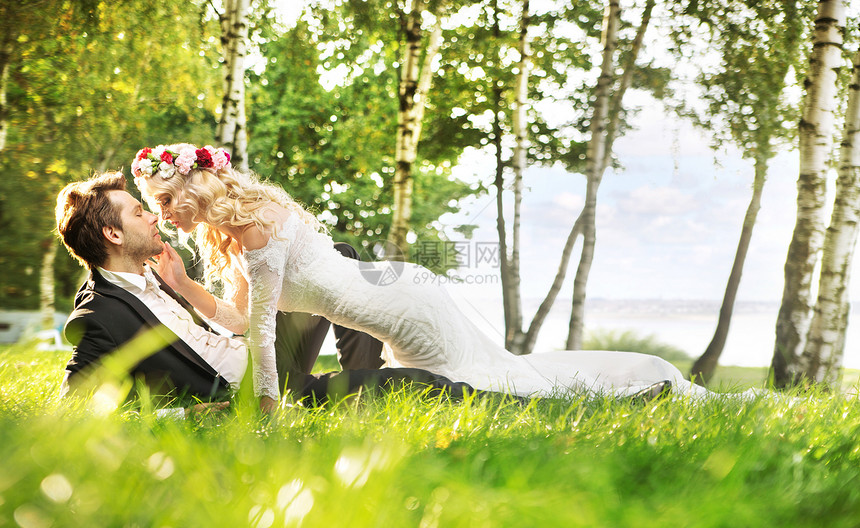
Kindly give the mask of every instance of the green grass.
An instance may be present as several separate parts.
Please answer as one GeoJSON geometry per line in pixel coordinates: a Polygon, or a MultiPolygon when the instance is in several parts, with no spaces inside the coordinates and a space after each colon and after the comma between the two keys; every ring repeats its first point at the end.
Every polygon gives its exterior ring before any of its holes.
{"type": "Polygon", "coordinates": [[[558,527],[725,526],[857,526],[860,510],[860,410],[857,401],[820,394],[793,399],[767,398],[745,403],[728,398],[696,403],[670,399],[641,407],[606,399],[541,400],[525,405],[486,399],[459,403],[424,397],[407,389],[386,395],[362,395],[319,409],[289,407],[270,419],[259,415],[248,400],[220,419],[182,422],[158,421],[148,411],[93,412],[86,402],[60,401],[56,396],[65,356],[18,347],[0,349],[0,526],[48,527],[77,526],[275,526],[558,527]]]}

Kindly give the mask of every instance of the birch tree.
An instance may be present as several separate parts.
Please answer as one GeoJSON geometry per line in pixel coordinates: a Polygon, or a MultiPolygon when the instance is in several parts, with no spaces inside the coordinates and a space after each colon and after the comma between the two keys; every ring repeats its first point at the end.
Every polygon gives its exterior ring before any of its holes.
{"type": "MultiPolygon", "coordinates": [[[[5,148],[8,125],[8,116],[7,95],[10,65],[14,49],[13,46],[16,36],[13,32],[4,27],[3,35],[0,38],[0,152],[2,152],[5,148]]],[[[6,20],[7,16],[5,12],[7,8],[4,2],[4,7],[0,7],[0,17],[6,20]]]]}
{"type": "Polygon", "coordinates": [[[582,213],[582,228],[583,246],[575,279],[573,301],[566,349],[580,349],[582,344],[585,295],[585,289],[592,261],[596,238],[596,228],[595,224],[597,193],[605,168],[604,160],[607,150],[606,137],[609,112],[610,98],[615,66],[615,57],[621,13],[620,0],[610,0],[607,6],[604,22],[602,63],[594,98],[594,105],[590,125],[590,139],[588,145],[585,176],[587,181],[585,201],[582,213]]]}
{"type": "Polygon", "coordinates": [[[486,79],[476,83],[472,100],[486,100],[490,105],[485,108],[479,103],[465,106],[475,117],[489,113],[493,116],[492,127],[484,144],[491,146],[495,159],[494,180],[499,263],[503,299],[506,349],[519,354],[531,352],[524,345],[528,334],[523,328],[523,315],[520,286],[520,228],[525,169],[529,163],[550,164],[565,160],[579,161],[578,154],[584,150],[579,142],[571,139],[566,125],[548,124],[547,117],[533,108],[529,101],[553,101],[573,107],[564,88],[567,83],[567,73],[588,67],[589,63],[584,49],[589,44],[585,40],[553,29],[556,23],[578,20],[585,35],[592,28],[595,12],[590,5],[579,5],[557,11],[546,11],[534,16],[528,2],[519,1],[511,6],[494,0],[485,4],[486,20],[468,31],[468,35],[480,35],[486,26],[485,46],[470,49],[471,68],[479,68],[486,79]],[[513,201],[513,218],[509,222],[505,216],[505,194],[510,194],[513,201]],[[536,17],[541,28],[533,28],[536,17]]]}
{"type": "Polygon", "coordinates": [[[854,58],[839,159],[835,201],[830,224],[825,236],[817,300],[803,352],[798,360],[798,372],[803,380],[834,385],[838,380],[844,354],[845,338],[850,308],[849,290],[850,274],[860,221],[860,50],[854,58]]]}
{"type": "MultiPolygon", "coordinates": [[[[518,289],[505,285],[505,307],[513,316],[506,315],[506,344],[511,351],[517,354],[527,354],[533,350],[538,335],[563,285],[577,239],[584,234],[583,227],[590,211],[593,217],[597,190],[603,173],[610,162],[612,146],[620,128],[623,111],[622,101],[626,90],[632,85],[638,56],[648,27],[655,1],[648,0],[643,7],[641,20],[634,37],[621,55],[623,59],[620,65],[616,58],[620,20],[620,2],[610,2],[603,13],[601,76],[594,91],[594,100],[591,104],[592,117],[590,124],[592,134],[585,152],[578,151],[571,145],[567,158],[569,165],[582,154],[585,159],[585,173],[600,176],[589,180],[587,192],[591,193],[592,206],[589,211],[588,203],[574,223],[563,248],[557,273],[549,290],[526,329],[519,323],[522,319],[518,302],[518,289]],[[621,74],[616,76],[616,68],[620,68],[621,74]]],[[[579,292],[584,296],[584,282],[588,273],[582,269],[579,274],[581,282],[579,292]]],[[[582,313],[574,312],[571,319],[581,321],[582,313]]],[[[502,259],[502,273],[505,274],[505,261],[502,259]]],[[[505,225],[500,220],[499,231],[505,225]]],[[[515,216],[515,225],[519,221],[515,216]]]]}
{"type": "Polygon", "coordinates": [[[417,158],[423,118],[433,77],[433,63],[438,52],[442,37],[441,15],[438,11],[435,15],[435,23],[430,31],[425,49],[422,21],[427,5],[421,0],[413,0],[401,19],[405,43],[401,58],[401,75],[398,94],[399,101],[398,122],[395,151],[395,168],[393,182],[393,194],[392,221],[385,254],[395,259],[404,260],[408,258],[408,243],[407,239],[412,211],[413,183],[413,166],[417,158]]]}
{"type": "Polygon", "coordinates": [[[642,18],[614,93],[611,91],[616,78],[614,71],[616,67],[614,55],[617,44],[618,27],[621,13],[620,3],[615,0],[609,0],[604,26],[602,65],[595,93],[595,99],[590,128],[591,133],[586,158],[586,169],[585,174],[587,181],[585,203],[582,213],[571,231],[571,236],[576,237],[577,230],[581,229],[583,245],[575,278],[568,338],[565,349],[578,349],[582,347],[586,290],[587,282],[593,260],[596,237],[596,214],[597,192],[611,157],[613,144],[620,124],[623,97],[631,84],[635,66],[650,20],[655,0],[647,0],[643,12],[642,18]]]}
{"type": "MultiPolygon", "coordinates": [[[[494,79],[492,84],[493,106],[492,110],[493,116],[492,145],[494,150],[495,164],[494,184],[496,195],[496,226],[499,245],[499,254],[500,276],[503,298],[503,312],[505,328],[505,346],[510,351],[517,332],[521,331],[521,316],[522,310],[519,298],[519,287],[513,284],[508,255],[507,232],[506,221],[504,213],[505,169],[505,163],[503,151],[504,121],[504,82],[500,79],[494,79]]],[[[501,41],[502,33],[500,25],[500,8],[498,0],[493,0],[491,7],[491,32],[495,47],[501,53],[501,41]]]]}
{"type": "MultiPolygon", "coordinates": [[[[516,67],[515,100],[513,110],[513,130],[515,142],[512,160],[513,184],[513,221],[511,231],[511,250],[509,255],[506,241],[507,233],[505,228],[502,196],[504,187],[500,165],[497,164],[496,190],[497,194],[497,228],[499,232],[501,275],[505,313],[506,336],[505,340],[506,348],[516,352],[520,352],[525,335],[522,331],[522,306],[520,294],[520,231],[523,189],[523,175],[527,159],[528,124],[527,119],[527,106],[530,63],[530,52],[529,29],[530,25],[529,0],[522,0],[518,50],[519,58],[516,67]]],[[[497,148],[497,154],[501,151],[500,144],[497,148]]]]}
{"type": "Polygon", "coordinates": [[[232,164],[246,170],[248,169],[246,117],[245,106],[245,59],[247,54],[249,39],[249,12],[250,0],[224,0],[222,13],[213,7],[219,19],[221,30],[223,89],[220,118],[216,132],[216,142],[230,151],[232,164]]]}
{"type": "Polygon", "coordinates": [[[799,126],[800,170],[798,181],[797,218],[784,269],[785,284],[776,326],[776,338],[772,366],[774,383],[778,388],[795,384],[802,371],[800,357],[805,347],[805,339],[810,322],[812,280],[824,237],[824,203],[826,191],[826,176],[829,166],[835,128],[835,113],[838,100],[837,78],[842,61],[842,47],[846,16],[846,6],[842,0],[820,0],[816,17],[812,50],[801,119],[799,126]]]}
{"type": "Polygon", "coordinates": [[[685,11],[707,26],[707,52],[718,50],[721,59],[717,71],[701,73],[697,82],[705,90],[701,98],[709,104],[702,115],[693,114],[695,124],[711,133],[716,147],[728,141],[740,147],[744,157],[753,162],[752,192],[743,220],[736,251],[725,290],[714,335],[703,353],[691,367],[691,378],[700,383],[707,383],[712,377],[727,339],[735,302],[761,202],[770,161],[780,146],[794,137],[793,131],[783,126],[785,122],[795,121],[797,109],[783,98],[790,68],[799,66],[800,45],[812,12],[805,3],[795,0],[761,1],[752,3],[743,1],[736,2],[697,3],[685,11]]]}
{"type": "Polygon", "coordinates": [[[54,328],[55,298],[54,267],[57,245],[54,240],[47,241],[43,250],[42,266],[40,272],[40,311],[41,329],[48,330],[54,328]]]}
{"type": "MultiPolygon", "coordinates": [[[[392,217],[394,164],[402,60],[401,3],[383,1],[342,2],[335,10],[312,5],[285,35],[279,28],[261,26],[261,50],[267,64],[264,72],[249,72],[254,108],[249,116],[254,139],[249,149],[257,171],[288,187],[296,200],[321,213],[335,240],[351,243],[368,258],[378,258],[385,248],[392,217]]],[[[477,191],[468,184],[451,177],[451,169],[466,146],[477,145],[480,138],[471,128],[467,115],[452,115],[452,111],[474,101],[473,93],[456,70],[441,60],[448,50],[456,55],[458,43],[446,38],[441,43],[433,73],[433,99],[421,122],[421,143],[412,174],[413,194],[409,230],[416,237],[411,258],[440,274],[456,266],[455,258],[438,259],[445,237],[438,219],[443,213],[456,211],[458,200],[477,191]]],[[[466,31],[448,24],[447,32],[466,31]]],[[[425,25],[432,27],[433,18],[426,18],[425,25]]]]}

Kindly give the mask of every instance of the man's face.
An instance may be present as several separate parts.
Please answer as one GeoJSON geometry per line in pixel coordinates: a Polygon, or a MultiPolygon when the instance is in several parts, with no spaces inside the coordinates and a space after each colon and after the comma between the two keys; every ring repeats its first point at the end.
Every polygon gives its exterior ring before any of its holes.
{"type": "Polygon", "coordinates": [[[143,263],[151,257],[160,254],[163,248],[163,244],[157,226],[157,216],[143,209],[141,203],[128,193],[124,191],[111,191],[111,200],[119,212],[122,223],[122,238],[121,245],[125,254],[136,262],[143,263]]]}

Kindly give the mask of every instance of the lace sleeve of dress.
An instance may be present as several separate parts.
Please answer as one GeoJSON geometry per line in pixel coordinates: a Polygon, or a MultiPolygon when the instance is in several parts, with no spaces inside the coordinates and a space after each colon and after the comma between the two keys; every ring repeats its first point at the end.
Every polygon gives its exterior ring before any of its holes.
{"type": "Polygon", "coordinates": [[[242,335],[248,330],[249,320],[247,310],[243,311],[239,309],[234,305],[214,295],[216,311],[210,321],[225,328],[231,332],[238,335],[242,335]]]}
{"type": "Polygon", "coordinates": [[[268,396],[277,400],[280,396],[274,344],[275,343],[277,302],[283,286],[287,252],[287,242],[272,238],[267,245],[260,249],[245,252],[251,284],[251,296],[249,342],[253,363],[253,376],[256,396],[268,396]]]}
{"type": "Polygon", "coordinates": [[[231,267],[230,271],[231,275],[229,285],[225,292],[225,296],[232,300],[228,301],[215,296],[216,312],[210,320],[236,334],[246,334],[249,325],[248,312],[248,285],[243,275],[237,270],[231,267]]]}

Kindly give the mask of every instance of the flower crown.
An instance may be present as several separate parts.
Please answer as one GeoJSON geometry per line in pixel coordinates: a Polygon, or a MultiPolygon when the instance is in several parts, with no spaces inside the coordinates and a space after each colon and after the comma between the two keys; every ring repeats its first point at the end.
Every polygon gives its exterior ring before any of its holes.
{"type": "Polygon", "coordinates": [[[230,159],[229,153],[221,147],[217,149],[208,145],[202,148],[184,147],[177,152],[162,145],[153,148],[143,148],[137,154],[130,168],[135,178],[148,177],[160,172],[163,178],[168,179],[174,176],[176,171],[183,175],[187,175],[192,169],[207,168],[220,169],[229,165],[230,159]]]}

